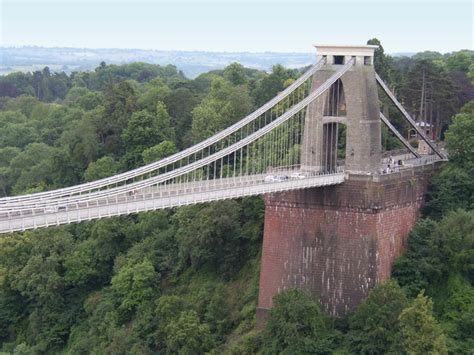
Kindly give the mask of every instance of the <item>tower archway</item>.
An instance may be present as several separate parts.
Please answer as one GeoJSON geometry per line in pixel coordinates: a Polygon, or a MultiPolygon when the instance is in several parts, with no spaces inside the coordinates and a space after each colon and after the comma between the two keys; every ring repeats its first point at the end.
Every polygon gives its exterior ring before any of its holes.
{"type": "Polygon", "coordinates": [[[323,117],[345,117],[347,113],[346,110],[346,105],[344,89],[341,79],[338,79],[330,88],[327,93],[325,99],[323,111],[323,117]]]}

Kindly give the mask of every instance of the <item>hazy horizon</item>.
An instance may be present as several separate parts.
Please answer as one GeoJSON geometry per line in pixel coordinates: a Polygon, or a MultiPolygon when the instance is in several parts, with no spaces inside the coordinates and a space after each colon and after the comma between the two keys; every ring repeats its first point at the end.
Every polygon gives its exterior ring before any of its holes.
{"type": "MultiPolygon", "coordinates": [[[[29,44],[19,45],[4,45],[0,44],[0,48],[13,48],[17,49],[26,48],[60,49],[96,50],[120,50],[131,51],[135,50],[140,51],[174,52],[197,52],[222,53],[237,54],[241,53],[256,54],[268,53],[285,54],[312,54],[316,52],[316,50],[313,46],[313,51],[296,51],[292,52],[282,51],[234,51],[200,50],[199,49],[195,50],[169,49],[163,49],[123,47],[85,47],[63,46],[46,46],[29,44]]],[[[395,52],[390,52],[384,51],[388,54],[416,54],[424,51],[414,51],[402,50],[395,52]]],[[[471,48],[459,48],[451,51],[443,52],[436,51],[428,49],[426,51],[433,51],[442,54],[447,54],[464,50],[474,50],[471,48]]]]}
{"type": "Polygon", "coordinates": [[[188,0],[141,0],[137,1],[125,0],[2,0],[0,7],[2,23],[0,29],[1,47],[37,46],[47,48],[130,49],[145,50],[223,52],[237,53],[241,52],[312,53],[314,43],[331,44],[364,44],[370,38],[377,37],[388,53],[418,52],[428,50],[446,53],[463,49],[472,49],[472,2],[467,0],[442,1],[416,0],[381,1],[367,0],[360,2],[345,0],[299,0],[291,2],[287,0],[194,1],[188,0]]]}

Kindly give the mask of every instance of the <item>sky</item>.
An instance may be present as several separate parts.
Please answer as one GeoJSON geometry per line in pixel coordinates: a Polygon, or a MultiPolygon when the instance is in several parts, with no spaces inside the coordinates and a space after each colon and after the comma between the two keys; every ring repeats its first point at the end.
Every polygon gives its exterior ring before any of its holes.
{"type": "Polygon", "coordinates": [[[0,0],[0,46],[33,45],[51,47],[124,48],[169,50],[238,51],[254,52],[276,51],[281,52],[311,52],[314,44],[365,44],[368,39],[378,37],[387,53],[413,52],[432,50],[443,52],[473,48],[473,0],[367,0],[363,1],[337,0],[206,0],[0,0]]]}

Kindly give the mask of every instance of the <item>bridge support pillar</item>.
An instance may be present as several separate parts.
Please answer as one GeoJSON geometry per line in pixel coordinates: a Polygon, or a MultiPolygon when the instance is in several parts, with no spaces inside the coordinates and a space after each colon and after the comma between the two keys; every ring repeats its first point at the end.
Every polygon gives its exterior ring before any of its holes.
{"type": "Polygon", "coordinates": [[[374,46],[317,46],[318,57],[327,56],[327,63],[313,75],[312,89],[316,90],[337,71],[344,60],[348,61],[353,57],[355,65],[340,78],[325,94],[320,96],[309,105],[306,113],[304,133],[301,151],[301,170],[314,170],[333,171],[333,166],[337,163],[338,147],[342,142],[338,141],[338,125],[343,123],[346,127],[345,146],[345,169],[354,173],[369,172],[379,172],[381,159],[381,124],[379,116],[380,111],[375,72],[373,65],[374,46]],[[334,54],[341,59],[342,63],[336,64],[334,54]]]}
{"type": "Polygon", "coordinates": [[[429,178],[437,165],[428,165],[389,175],[352,175],[341,185],[270,194],[265,196],[265,215],[264,234],[257,313],[257,326],[262,326],[265,322],[268,310],[272,307],[272,298],[284,289],[299,288],[319,299],[323,310],[328,314],[340,316],[354,310],[376,283],[390,277],[392,264],[405,250],[407,237],[416,220],[423,202],[429,178]]]}

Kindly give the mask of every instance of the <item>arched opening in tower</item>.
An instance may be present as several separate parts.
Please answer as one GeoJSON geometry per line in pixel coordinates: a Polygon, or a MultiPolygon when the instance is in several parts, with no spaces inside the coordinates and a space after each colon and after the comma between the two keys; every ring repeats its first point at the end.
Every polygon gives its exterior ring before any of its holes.
{"type": "Polygon", "coordinates": [[[324,124],[323,125],[323,148],[321,152],[322,155],[320,161],[321,161],[325,172],[336,172],[338,167],[344,165],[346,146],[346,125],[336,122],[329,122],[324,124]]]}
{"type": "Polygon", "coordinates": [[[341,117],[346,116],[346,105],[343,85],[341,80],[339,78],[330,88],[327,93],[325,99],[323,116],[336,117],[341,117]]]}
{"type": "Polygon", "coordinates": [[[344,164],[345,157],[346,137],[346,128],[341,118],[346,116],[346,104],[344,90],[342,81],[339,78],[330,88],[325,96],[323,108],[323,128],[322,132],[323,138],[323,148],[321,152],[322,155],[320,160],[325,171],[329,172],[333,172],[337,170],[337,167],[344,164]]]}

